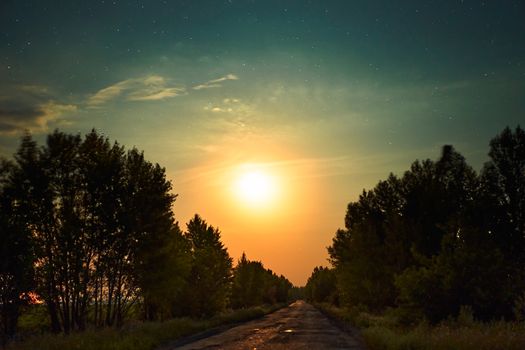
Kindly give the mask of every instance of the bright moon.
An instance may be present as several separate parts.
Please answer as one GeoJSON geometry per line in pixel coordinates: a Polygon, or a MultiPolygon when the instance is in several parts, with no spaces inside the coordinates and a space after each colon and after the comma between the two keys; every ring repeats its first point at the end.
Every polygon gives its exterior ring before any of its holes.
{"type": "Polygon", "coordinates": [[[260,171],[251,171],[240,174],[236,182],[236,191],[239,198],[244,202],[257,205],[266,204],[275,196],[276,188],[275,182],[272,177],[260,171]]]}

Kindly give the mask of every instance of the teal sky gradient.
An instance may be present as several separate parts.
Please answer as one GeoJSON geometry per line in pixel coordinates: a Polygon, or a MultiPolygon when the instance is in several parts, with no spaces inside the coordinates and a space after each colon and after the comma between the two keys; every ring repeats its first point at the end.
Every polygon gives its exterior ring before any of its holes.
{"type": "Polygon", "coordinates": [[[346,204],[391,172],[402,173],[417,158],[437,158],[442,144],[453,144],[478,171],[487,159],[488,141],[507,125],[513,127],[525,120],[525,4],[521,1],[260,1],[21,1],[7,0],[0,3],[0,155],[9,156],[15,151],[21,132],[27,128],[41,141],[53,128],[84,133],[94,128],[127,147],[135,146],[144,150],[148,159],[164,166],[179,197],[174,209],[177,219],[184,223],[196,211],[222,230],[225,242],[235,259],[245,250],[250,258],[262,260],[270,268],[289,277],[294,283],[303,284],[314,266],[326,263],[326,250],[336,229],[342,225],[346,204]],[[281,172],[290,189],[284,213],[271,217],[250,217],[222,208],[228,180],[223,177],[228,169],[244,163],[259,163],[276,173],[281,172]],[[275,228],[256,228],[258,221],[275,221],[275,228]]]}

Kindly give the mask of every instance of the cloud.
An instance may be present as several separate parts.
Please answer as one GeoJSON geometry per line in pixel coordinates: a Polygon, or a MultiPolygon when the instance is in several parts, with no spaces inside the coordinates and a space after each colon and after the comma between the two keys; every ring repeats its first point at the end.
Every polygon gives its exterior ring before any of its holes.
{"type": "Polygon", "coordinates": [[[214,107],[210,109],[212,110],[210,111],[215,112],[231,112],[233,111],[232,108],[224,108],[218,107],[214,107]]]}
{"type": "Polygon", "coordinates": [[[134,93],[129,95],[128,98],[129,100],[138,101],[142,101],[161,100],[167,98],[176,96],[181,94],[185,91],[183,89],[175,88],[167,88],[160,91],[154,92],[149,93],[151,94],[141,94],[143,93],[138,94],[134,93]]]}
{"type": "Polygon", "coordinates": [[[33,84],[29,84],[31,85],[20,85],[19,84],[18,89],[26,93],[33,94],[31,95],[37,96],[41,96],[48,95],[49,93],[49,88],[45,86],[41,85],[33,84]]]}
{"type": "Polygon", "coordinates": [[[75,104],[63,103],[49,87],[41,85],[27,85],[20,84],[16,85],[8,85],[0,86],[0,135],[16,135],[23,130],[28,130],[34,133],[45,133],[52,127],[63,125],[70,123],[66,118],[77,111],[78,107],[75,104]]]}
{"type": "MultiPolygon", "coordinates": [[[[368,157],[357,158],[346,155],[332,156],[313,158],[301,158],[283,159],[275,161],[251,162],[239,163],[239,159],[228,159],[205,165],[181,169],[175,172],[175,176],[179,185],[196,181],[200,181],[204,178],[218,177],[222,174],[228,174],[240,166],[247,169],[271,170],[273,172],[285,171],[289,177],[295,180],[299,179],[327,177],[351,174],[367,171],[352,167],[352,164],[358,162],[368,163],[382,156],[375,155],[368,157]]],[[[197,145],[196,148],[207,153],[224,153],[224,149],[216,145],[197,145]]]]}
{"type": "Polygon", "coordinates": [[[186,88],[169,86],[165,78],[157,75],[152,75],[144,77],[129,79],[116,83],[100,90],[88,98],[87,103],[88,107],[98,107],[112,100],[122,96],[126,99],[132,101],[149,101],[160,100],[184,94],[186,90],[186,88]]]}
{"type": "Polygon", "coordinates": [[[222,87],[221,83],[226,81],[233,80],[239,80],[238,76],[237,76],[233,74],[226,74],[228,75],[212,80],[208,81],[204,83],[197,85],[193,87],[194,90],[198,90],[211,88],[215,88],[222,87]]]}
{"type": "Polygon", "coordinates": [[[206,106],[205,105],[204,110],[209,111],[216,113],[224,113],[233,112],[234,110],[230,107],[226,108],[226,107],[213,106],[215,107],[206,106]]]}
{"type": "Polygon", "coordinates": [[[3,101],[0,105],[0,134],[7,135],[15,134],[21,130],[27,129],[34,133],[45,132],[49,130],[49,124],[63,121],[59,118],[65,114],[75,112],[78,108],[74,105],[57,103],[51,100],[41,103],[31,104],[31,101],[3,101]]]}
{"type": "Polygon", "coordinates": [[[222,87],[222,85],[220,84],[213,84],[203,83],[205,84],[198,85],[193,87],[194,90],[199,90],[211,88],[215,88],[222,87]]]}
{"type": "MultiPolygon", "coordinates": [[[[184,87],[170,86],[164,77],[157,75],[143,76],[145,77],[127,79],[101,89],[89,97],[86,103],[89,108],[94,108],[102,106],[112,100],[119,98],[123,98],[129,101],[149,101],[160,100],[186,94],[188,90],[184,87]]],[[[193,87],[192,89],[197,90],[212,88],[221,87],[223,82],[233,80],[239,80],[238,76],[232,74],[228,74],[222,77],[208,81],[202,84],[193,87]]]]}
{"type": "Polygon", "coordinates": [[[88,99],[88,105],[93,106],[101,105],[114,98],[120,95],[126,88],[129,82],[128,80],[121,82],[105,88],[100,90],[88,99]]]}
{"type": "Polygon", "coordinates": [[[252,114],[253,114],[254,107],[250,105],[243,103],[240,99],[234,98],[224,98],[221,103],[215,105],[209,104],[203,108],[205,109],[203,110],[215,113],[233,113],[233,114],[246,116],[252,114]]]}

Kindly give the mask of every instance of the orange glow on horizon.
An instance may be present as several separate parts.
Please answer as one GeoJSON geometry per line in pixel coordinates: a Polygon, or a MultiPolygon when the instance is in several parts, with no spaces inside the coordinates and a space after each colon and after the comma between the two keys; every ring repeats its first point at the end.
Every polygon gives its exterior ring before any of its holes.
{"type": "MultiPolygon", "coordinates": [[[[185,191],[176,191],[180,195],[175,205],[174,210],[184,230],[185,224],[195,213],[200,214],[206,221],[220,229],[222,240],[235,261],[245,252],[249,259],[262,261],[267,268],[284,275],[297,285],[303,285],[314,267],[320,265],[327,265],[326,256],[326,248],[330,243],[332,234],[337,228],[336,224],[330,227],[326,223],[327,219],[319,214],[319,208],[326,205],[323,177],[316,176],[322,169],[324,163],[315,159],[303,158],[299,152],[294,152],[280,144],[267,144],[263,147],[252,148],[253,143],[240,145],[236,142],[220,145],[220,156],[210,158],[196,166],[176,174],[170,174],[174,180],[174,189],[184,187],[185,191]]],[[[342,217],[344,213],[337,213],[337,218],[342,217]]]]}

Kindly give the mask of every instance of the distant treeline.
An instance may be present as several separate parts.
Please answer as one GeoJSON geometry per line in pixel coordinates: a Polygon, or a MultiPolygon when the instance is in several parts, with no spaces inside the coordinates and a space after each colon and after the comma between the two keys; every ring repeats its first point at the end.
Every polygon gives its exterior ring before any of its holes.
{"type": "Polygon", "coordinates": [[[249,262],[244,254],[236,268],[232,268],[232,259],[221,241],[220,232],[197,215],[190,220],[185,231],[180,229],[172,211],[172,205],[176,198],[163,168],[144,159],[144,155],[136,149],[126,150],[116,142],[112,144],[95,130],[83,137],[56,131],[49,135],[45,146],[38,146],[29,134],[25,135],[12,161],[1,159],[0,172],[0,312],[1,340],[5,341],[16,335],[18,318],[26,305],[42,303],[47,307],[50,331],[68,333],[89,327],[120,326],[131,315],[146,320],[156,320],[179,316],[207,317],[230,307],[242,307],[286,301],[291,284],[287,279],[264,268],[260,262],[249,262]]]}
{"type": "Polygon", "coordinates": [[[392,174],[373,189],[362,193],[357,201],[348,205],[345,220],[345,229],[338,230],[328,251],[333,268],[316,268],[307,283],[306,294],[310,300],[380,312],[392,307],[405,322],[426,319],[431,322],[438,322],[446,318],[457,316],[460,310],[469,310],[478,320],[507,319],[523,320],[525,316],[525,131],[518,126],[514,131],[506,128],[490,142],[489,160],[478,175],[452,146],[444,146],[438,161],[427,160],[414,162],[409,170],[399,177],[392,174]]]}

